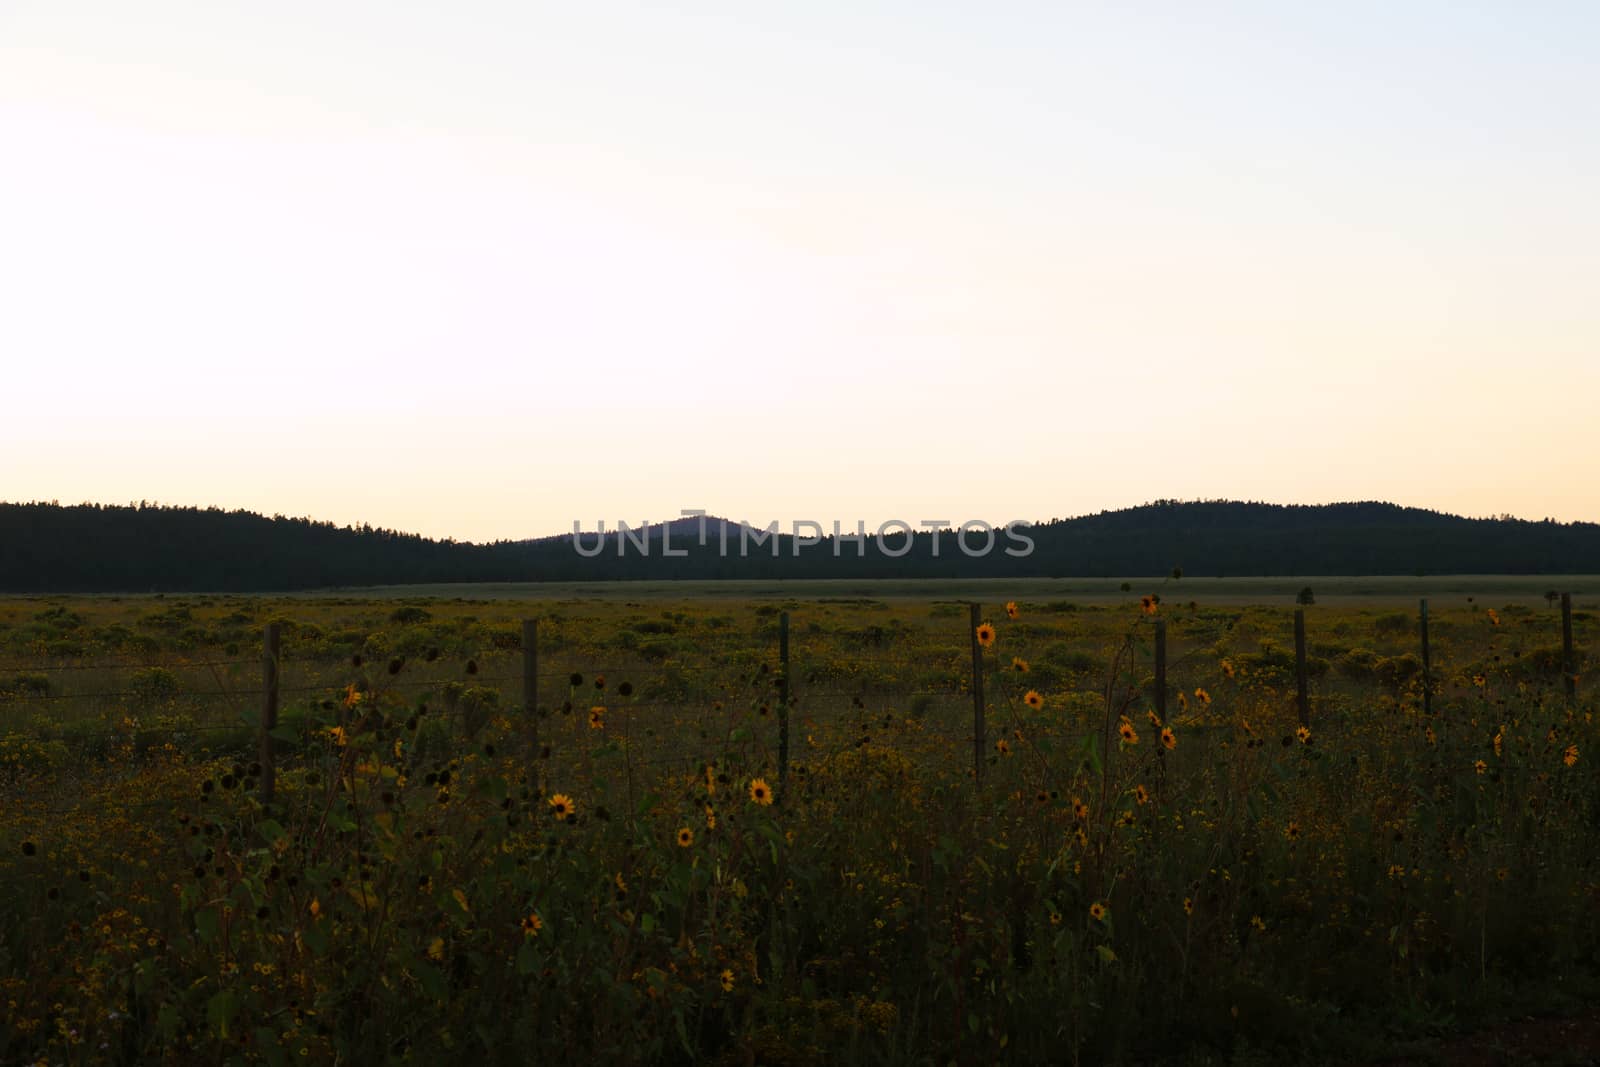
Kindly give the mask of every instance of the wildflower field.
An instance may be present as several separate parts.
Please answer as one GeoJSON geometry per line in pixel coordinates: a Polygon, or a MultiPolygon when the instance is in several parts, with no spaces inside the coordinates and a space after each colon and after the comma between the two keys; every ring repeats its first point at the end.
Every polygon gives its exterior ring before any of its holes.
{"type": "Polygon", "coordinates": [[[1289,599],[1270,605],[1207,605],[1172,583],[1094,604],[1042,599],[985,602],[975,631],[967,604],[930,598],[586,599],[79,597],[0,600],[0,1063],[508,1062],[806,1064],[1365,1062],[1514,1013],[1579,1011],[1600,1001],[1600,802],[1594,696],[1581,671],[1600,643],[1594,604],[1574,611],[1577,695],[1569,699],[1558,615],[1540,602],[1434,602],[1427,711],[1415,609],[1351,604],[1306,607],[1310,707],[1299,720],[1289,599]],[[263,630],[279,631],[277,724],[263,750],[263,630]],[[524,619],[537,619],[536,692],[527,708],[524,619]],[[981,752],[974,754],[974,655],[981,665],[985,712],[981,752]],[[1154,692],[1153,634],[1167,632],[1167,691],[1154,692]]]}

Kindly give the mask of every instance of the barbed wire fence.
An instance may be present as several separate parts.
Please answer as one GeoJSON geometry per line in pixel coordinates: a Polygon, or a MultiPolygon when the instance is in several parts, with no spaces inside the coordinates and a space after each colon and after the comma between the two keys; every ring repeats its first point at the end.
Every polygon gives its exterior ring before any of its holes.
{"type": "MultiPolygon", "coordinates": [[[[869,742],[874,732],[911,719],[923,735],[953,750],[971,744],[970,777],[980,791],[991,752],[990,728],[1005,728],[1004,709],[993,699],[997,669],[988,662],[982,604],[970,603],[965,634],[951,633],[943,684],[882,687],[811,667],[795,672],[790,611],[780,612],[769,640],[720,643],[707,663],[654,662],[634,656],[583,664],[562,649],[543,649],[537,619],[522,620],[518,647],[500,647],[460,661],[434,655],[368,664],[361,659],[285,656],[281,623],[265,624],[259,657],[189,659],[171,654],[152,660],[0,665],[0,708],[33,710],[43,736],[106,747],[114,740],[138,746],[200,738],[220,740],[237,753],[255,749],[255,785],[264,804],[274,800],[279,756],[295,740],[312,704],[347,727],[349,694],[381,690],[410,695],[421,705],[440,698],[452,734],[472,733],[465,720],[493,712],[509,717],[532,753],[541,753],[552,720],[601,708],[603,739],[608,715],[626,744],[635,746],[634,724],[641,715],[693,711],[700,715],[700,733],[643,727],[648,752],[637,764],[694,770],[711,735],[706,711],[742,701],[774,762],[780,800],[788,789],[797,721],[805,732],[803,751],[829,757],[869,742]],[[73,729],[70,711],[87,707],[103,711],[106,703],[121,703],[122,721],[112,726],[73,729]],[[304,704],[286,734],[281,717],[286,699],[304,704]],[[961,709],[970,702],[970,724],[961,709]]],[[[1184,691],[1171,680],[1212,646],[1220,631],[1197,626],[1171,641],[1168,618],[1151,618],[1136,688],[1161,722],[1168,721],[1171,701],[1184,691]]],[[[1294,709],[1299,725],[1309,725],[1313,712],[1311,657],[1304,607],[1292,614],[1294,709]]],[[[1420,601],[1415,620],[1422,707],[1430,713],[1443,676],[1430,637],[1428,603],[1420,601]]],[[[1564,700],[1575,703],[1579,678],[1570,593],[1560,597],[1560,669],[1564,700]]],[[[724,736],[755,737],[752,726],[733,727],[724,716],[724,736]]]]}

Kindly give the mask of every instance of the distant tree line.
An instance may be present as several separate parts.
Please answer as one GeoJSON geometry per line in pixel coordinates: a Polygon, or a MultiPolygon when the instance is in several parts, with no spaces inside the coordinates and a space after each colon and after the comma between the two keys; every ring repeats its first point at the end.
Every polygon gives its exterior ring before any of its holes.
{"type": "MultiPolygon", "coordinates": [[[[0,590],[11,592],[145,591],[270,591],[382,584],[500,581],[753,578],[1093,577],[1205,576],[1600,573],[1600,524],[1460,517],[1377,502],[1291,507],[1259,503],[1160,501],[1138,507],[1034,524],[1020,530],[1033,544],[1028,555],[1007,555],[1021,546],[997,523],[993,548],[972,557],[960,551],[952,532],[923,531],[908,540],[902,531],[877,538],[800,545],[788,534],[753,545],[740,557],[737,527],[730,527],[729,552],[721,552],[714,518],[704,547],[691,523],[676,522],[670,527],[671,558],[662,553],[661,526],[648,531],[645,549],[630,538],[618,555],[615,532],[607,532],[603,550],[589,558],[578,552],[571,536],[477,544],[432,539],[368,526],[353,527],[240,511],[137,505],[0,504],[0,590]]],[[[578,544],[593,552],[597,535],[587,532],[578,544]]],[[[966,543],[976,550],[986,539],[975,532],[966,543]]]]}

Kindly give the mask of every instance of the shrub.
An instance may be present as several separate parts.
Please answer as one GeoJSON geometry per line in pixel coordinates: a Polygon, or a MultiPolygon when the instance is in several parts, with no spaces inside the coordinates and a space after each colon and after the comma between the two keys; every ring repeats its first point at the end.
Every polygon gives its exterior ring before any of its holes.
{"type": "Polygon", "coordinates": [[[428,622],[432,617],[432,613],[421,607],[413,605],[404,605],[391,612],[389,618],[391,622],[403,625],[411,625],[428,622]]]}
{"type": "Polygon", "coordinates": [[[134,696],[135,701],[143,707],[172,699],[180,693],[181,686],[176,675],[168,669],[160,667],[149,667],[133,672],[129,687],[134,696]]]}
{"type": "Polygon", "coordinates": [[[51,685],[47,675],[36,673],[24,673],[14,675],[7,681],[0,684],[0,698],[12,697],[47,696],[51,691],[51,685]]]}
{"type": "Polygon", "coordinates": [[[1374,621],[1373,627],[1375,632],[1381,634],[1402,634],[1414,629],[1418,624],[1409,614],[1402,612],[1393,612],[1380,615],[1374,621]]]}
{"type": "Polygon", "coordinates": [[[1373,677],[1381,658],[1378,654],[1366,649],[1353,649],[1336,658],[1335,665],[1339,672],[1346,677],[1355,680],[1365,680],[1373,677]]]}

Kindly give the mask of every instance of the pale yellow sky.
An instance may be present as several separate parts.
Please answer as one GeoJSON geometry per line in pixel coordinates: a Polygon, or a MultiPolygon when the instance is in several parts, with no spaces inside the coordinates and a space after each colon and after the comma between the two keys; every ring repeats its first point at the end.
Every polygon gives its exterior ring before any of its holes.
{"type": "Polygon", "coordinates": [[[1210,6],[991,5],[962,11],[904,4],[626,5],[291,3],[256,9],[157,0],[147,5],[10,3],[0,6],[0,336],[9,402],[0,430],[0,499],[215,504],[481,540],[670,517],[691,506],[751,522],[1051,518],[1176,496],[1314,502],[1374,498],[1471,514],[1600,520],[1600,300],[1600,17],[1590,5],[1210,6]]]}

